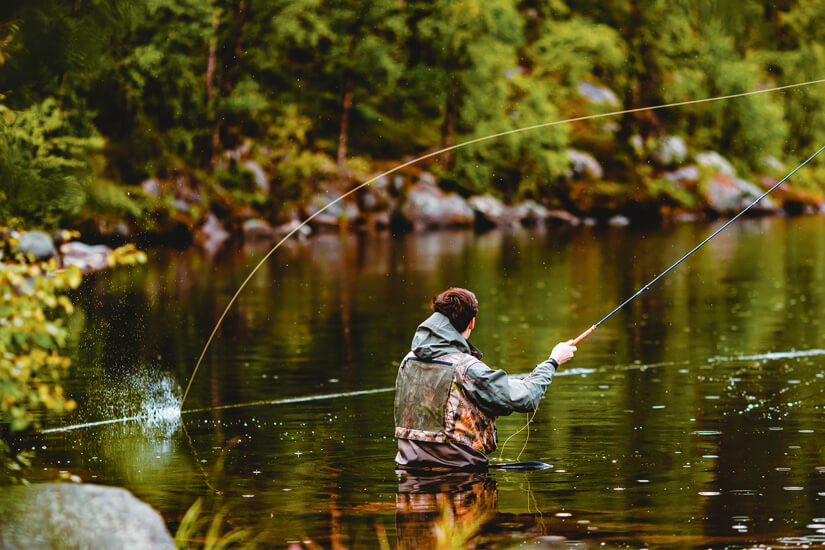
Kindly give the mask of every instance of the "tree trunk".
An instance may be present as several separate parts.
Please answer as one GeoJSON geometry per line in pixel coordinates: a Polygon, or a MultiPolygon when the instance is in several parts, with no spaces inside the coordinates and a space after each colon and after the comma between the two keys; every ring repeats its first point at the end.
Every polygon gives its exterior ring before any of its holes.
{"type": "Polygon", "coordinates": [[[210,104],[213,100],[214,92],[215,71],[217,51],[217,34],[220,17],[220,10],[218,6],[218,0],[213,0],[213,8],[211,32],[209,46],[206,76],[206,90],[207,100],[210,104]]]}
{"type": "Polygon", "coordinates": [[[353,88],[353,82],[352,78],[348,76],[345,82],[343,99],[341,123],[340,128],[337,155],[337,165],[339,170],[343,169],[345,163],[347,150],[347,137],[349,121],[349,114],[352,106],[353,88]]]}
{"type": "MultiPolygon", "coordinates": [[[[442,126],[442,149],[453,146],[457,113],[457,103],[455,93],[449,91],[445,106],[445,114],[442,126]]],[[[441,165],[447,170],[452,170],[454,156],[452,151],[447,151],[441,155],[441,165]]]]}

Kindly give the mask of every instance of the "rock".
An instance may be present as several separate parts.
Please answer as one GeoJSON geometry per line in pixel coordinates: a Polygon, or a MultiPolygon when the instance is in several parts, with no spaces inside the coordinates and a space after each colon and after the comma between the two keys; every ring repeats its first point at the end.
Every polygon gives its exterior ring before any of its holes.
{"type": "Polygon", "coordinates": [[[664,173],[663,176],[670,181],[677,184],[694,183],[698,181],[700,176],[699,169],[693,165],[689,165],[674,171],[664,173]]]}
{"type": "Polygon", "coordinates": [[[630,224],[630,219],[622,215],[617,215],[608,219],[607,223],[611,226],[626,226],[630,224]]]}
{"type": "Polygon", "coordinates": [[[248,242],[255,241],[270,241],[274,240],[276,232],[274,228],[270,224],[263,220],[259,219],[248,219],[242,224],[242,228],[244,240],[248,242]]]}
{"type": "Polygon", "coordinates": [[[531,200],[527,200],[516,205],[511,208],[511,216],[520,221],[523,225],[528,226],[540,225],[548,218],[549,212],[547,208],[540,204],[531,200]]]}
{"type": "Polygon", "coordinates": [[[270,183],[267,175],[259,163],[252,160],[247,160],[242,163],[243,166],[253,174],[253,179],[256,189],[268,195],[270,191],[270,183]]]}
{"type": "Polygon", "coordinates": [[[56,250],[51,236],[47,233],[40,231],[30,231],[21,234],[18,238],[18,242],[15,248],[15,250],[24,254],[33,256],[36,261],[42,261],[50,259],[56,255],[56,250]]]}
{"type": "Polygon", "coordinates": [[[342,196],[335,191],[328,191],[324,193],[318,193],[312,196],[307,207],[308,216],[312,216],[319,212],[321,212],[310,221],[317,226],[336,226],[343,222],[351,222],[357,219],[360,214],[356,205],[348,202],[342,201],[334,202],[342,196]]]}
{"type": "Polygon", "coordinates": [[[715,169],[721,175],[733,178],[736,173],[732,165],[723,157],[718,153],[710,151],[696,154],[693,158],[701,165],[715,169]]]}
{"type": "Polygon", "coordinates": [[[424,172],[420,175],[419,182],[429,185],[436,185],[437,181],[435,177],[430,173],[424,172]]]}
{"type": "Polygon", "coordinates": [[[569,212],[562,210],[552,210],[548,212],[548,219],[558,220],[569,224],[573,226],[578,226],[583,222],[579,218],[569,212]]]}
{"type": "Polygon", "coordinates": [[[630,137],[629,142],[631,146],[637,154],[642,154],[645,148],[645,144],[643,139],[640,135],[636,134],[630,137]]]}
{"type": "Polygon", "coordinates": [[[613,91],[607,88],[598,86],[588,81],[580,81],[577,88],[579,95],[594,103],[603,104],[607,104],[613,106],[619,106],[619,99],[613,91]]]}
{"type": "Polygon", "coordinates": [[[363,212],[376,212],[388,209],[390,205],[390,198],[385,186],[369,187],[361,191],[358,195],[359,206],[363,212]]]}
{"type": "Polygon", "coordinates": [[[763,163],[770,168],[778,172],[785,172],[786,169],[783,163],[773,156],[767,156],[762,159],[763,163]]]}
{"type": "Polygon", "coordinates": [[[436,186],[424,183],[418,183],[408,190],[407,196],[400,209],[399,213],[406,223],[412,226],[414,230],[420,230],[428,228],[439,228],[455,226],[468,226],[473,224],[475,218],[474,211],[464,199],[454,194],[446,194],[436,186]]]}
{"type": "Polygon", "coordinates": [[[3,488],[3,497],[0,502],[0,548],[36,548],[40,549],[93,548],[166,549],[175,550],[174,542],[158,512],[123,488],[69,483],[46,483],[27,486],[8,486],[3,488]]]}
{"type": "Polygon", "coordinates": [[[161,192],[161,188],[160,184],[158,180],[154,178],[151,178],[144,181],[140,184],[143,193],[149,196],[156,197],[160,196],[161,192]]]}
{"type": "Polygon", "coordinates": [[[194,242],[200,246],[211,256],[215,255],[230,237],[230,233],[225,228],[214,214],[210,212],[206,217],[205,221],[195,232],[193,238],[194,242]]]}
{"type": "Polygon", "coordinates": [[[666,136],[656,141],[652,155],[655,161],[661,165],[670,165],[683,163],[687,156],[687,147],[685,141],[681,137],[675,136],[666,136]]]}
{"type": "Polygon", "coordinates": [[[301,238],[302,239],[307,237],[312,233],[312,229],[308,225],[300,226],[301,221],[294,217],[288,222],[273,228],[273,240],[281,240],[297,228],[301,226],[293,237],[301,238]]]}
{"type": "Polygon", "coordinates": [[[583,219],[583,224],[586,226],[592,227],[596,225],[597,225],[597,220],[591,217],[587,217],[583,219]]]}
{"type": "Polygon", "coordinates": [[[83,273],[87,273],[107,268],[109,255],[113,250],[106,245],[90,245],[76,241],[64,243],[60,247],[63,267],[75,266],[79,268],[83,273]]]}
{"type": "MultiPolygon", "coordinates": [[[[753,184],[740,179],[717,174],[708,181],[706,192],[706,199],[710,208],[718,212],[734,212],[742,209],[762,194],[759,188],[753,184]]],[[[764,212],[777,210],[777,205],[768,196],[751,210],[764,212]]]]}
{"type": "Polygon", "coordinates": [[[468,203],[475,213],[475,222],[478,227],[491,227],[512,224],[514,220],[509,209],[498,199],[489,195],[472,196],[468,201],[468,203]]]}
{"type": "Polygon", "coordinates": [[[185,201],[181,199],[174,199],[171,204],[178,210],[182,212],[189,213],[190,211],[190,204],[185,201]]]}
{"type": "Polygon", "coordinates": [[[567,177],[571,178],[577,176],[581,176],[585,175],[593,179],[601,179],[603,176],[603,170],[600,164],[593,156],[588,153],[581,151],[569,149],[566,154],[571,163],[571,168],[566,173],[567,177]]]}

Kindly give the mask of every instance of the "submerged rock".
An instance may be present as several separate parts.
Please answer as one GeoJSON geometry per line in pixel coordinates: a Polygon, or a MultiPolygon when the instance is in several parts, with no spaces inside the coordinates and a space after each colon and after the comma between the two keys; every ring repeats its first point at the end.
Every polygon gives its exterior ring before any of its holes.
{"type": "Polygon", "coordinates": [[[608,219],[607,223],[611,226],[626,226],[630,224],[630,219],[625,216],[621,215],[617,215],[608,219]]]}
{"type": "Polygon", "coordinates": [[[54,483],[5,487],[0,502],[0,548],[36,548],[40,549],[93,548],[172,549],[176,547],[159,513],[147,504],[137,499],[127,489],[86,484],[54,483]]]}
{"type": "Polygon", "coordinates": [[[45,232],[39,231],[29,231],[19,236],[16,250],[24,254],[33,256],[38,261],[48,260],[56,255],[56,250],[51,236],[45,232]]]}

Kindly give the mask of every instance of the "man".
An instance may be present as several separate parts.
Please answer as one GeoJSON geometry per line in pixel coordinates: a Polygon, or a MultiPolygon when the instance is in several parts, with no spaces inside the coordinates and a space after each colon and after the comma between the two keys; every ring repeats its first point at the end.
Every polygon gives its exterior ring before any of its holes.
{"type": "Polygon", "coordinates": [[[525,380],[511,380],[503,370],[493,370],[481,361],[481,353],[467,341],[475,325],[479,303],[473,293],[463,288],[450,288],[434,297],[431,304],[434,313],[418,327],[412,342],[412,350],[401,363],[396,382],[395,411],[395,435],[398,440],[398,451],[395,461],[400,468],[423,470],[443,470],[457,468],[486,468],[489,454],[496,448],[495,418],[517,412],[530,412],[536,409],[558,366],[570,360],[577,349],[568,342],[556,345],[548,359],[539,364],[525,380]]]}

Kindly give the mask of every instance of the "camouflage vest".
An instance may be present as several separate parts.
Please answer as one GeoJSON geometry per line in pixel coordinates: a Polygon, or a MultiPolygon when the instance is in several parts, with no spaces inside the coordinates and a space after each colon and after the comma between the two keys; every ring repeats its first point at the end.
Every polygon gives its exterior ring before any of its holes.
{"type": "Polygon", "coordinates": [[[398,371],[394,408],[395,426],[395,437],[435,443],[452,442],[462,444],[486,453],[492,452],[496,447],[495,419],[482,412],[468,397],[466,375],[467,367],[480,362],[469,354],[455,353],[444,355],[435,360],[423,361],[411,353],[405,357],[398,371]]]}

